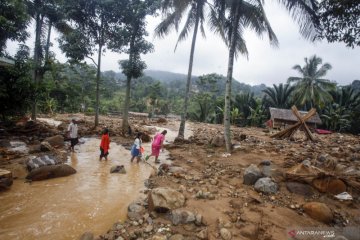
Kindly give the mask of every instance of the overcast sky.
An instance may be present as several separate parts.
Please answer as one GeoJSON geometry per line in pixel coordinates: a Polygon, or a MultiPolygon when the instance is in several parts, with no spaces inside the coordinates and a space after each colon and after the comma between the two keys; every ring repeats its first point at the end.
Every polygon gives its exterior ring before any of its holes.
{"type": "MultiPolygon", "coordinates": [[[[263,83],[269,86],[273,84],[285,83],[289,76],[298,76],[296,71],[291,68],[297,64],[304,65],[304,58],[309,57],[315,54],[323,59],[323,63],[330,63],[333,67],[328,73],[327,78],[337,82],[341,85],[349,84],[356,79],[360,79],[360,72],[359,68],[360,58],[360,48],[348,48],[342,43],[335,43],[329,44],[325,42],[320,42],[312,43],[303,39],[298,32],[298,28],[284,8],[275,1],[267,1],[265,8],[272,27],[278,38],[280,44],[278,48],[271,47],[267,38],[259,39],[255,34],[248,32],[244,35],[249,53],[248,61],[243,55],[239,57],[234,65],[233,77],[238,81],[253,85],[263,83]]],[[[161,19],[160,17],[149,19],[148,23],[149,39],[154,45],[155,51],[142,57],[150,70],[161,70],[187,74],[191,40],[192,34],[187,40],[180,43],[175,53],[174,50],[177,38],[177,33],[173,32],[164,39],[154,38],[154,29],[161,19]]],[[[193,72],[193,75],[199,75],[211,73],[217,73],[226,75],[227,67],[228,51],[220,38],[207,31],[207,38],[203,39],[200,33],[196,44],[193,72]]],[[[102,71],[109,70],[119,71],[118,60],[127,58],[127,56],[107,51],[104,56],[102,62],[102,71]]],[[[57,48],[57,41],[54,40],[52,51],[56,52],[57,59],[63,63],[66,59],[57,48]]],[[[9,53],[14,53],[16,48],[16,43],[10,43],[8,46],[9,53]]],[[[26,43],[31,47],[33,45],[33,38],[26,43]]]]}

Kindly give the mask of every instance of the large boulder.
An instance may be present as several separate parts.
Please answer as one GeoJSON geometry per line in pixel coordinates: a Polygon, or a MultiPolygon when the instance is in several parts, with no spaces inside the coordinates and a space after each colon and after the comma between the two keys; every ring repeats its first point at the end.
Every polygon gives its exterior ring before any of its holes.
{"type": "Polygon", "coordinates": [[[334,178],[329,177],[327,178],[322,178],[314,179],[312,183],[313,186],[321,192],[325,193],[329,193],[335,195],[339,194],[343,192],[346,192],[346,186],[344,182],[342,180],[334,178]]]}
{"type": "Polygon", "coordinates": [[[0,169],[0,191],[5,190],[7,190],[13,183],[13,181],[12,172],[9,171],[4,169],[0,169]]]}
{"type": "Polygon", "coordinates": [[[224,136],[220,135],[216,135],[216,136],[212,138],[211,143],[212,146],[219,147],[225,146],[225,140],[224,136]]]}
{"type": "Polygon", "coordinates": [[[56,147],[60,147],[64,146],[64,137],[61,135],[54,135],[56,136],[49,137],[44,140],[44,141],[48,142],[51,146],[56,147]]]}
{"type": "Polygon", "coordinates": [[[303,205],[304,212],[312,218],[324,223],[328,223],[332,222],[333,218],[333,215],[330,209],[326,204],[317,202],[310,202],[303,205]]]}
{"type": "Polygon", "coordinates": [[[45,166],[32,170],[26,177],[27,180],[36,181],[43,180],[51,178],[55,178],[59,177],[68,176],[76,173],[76,170],[70,166],[65,164],[62,164],[58,165],[53,165],[45,166]]]}
{"type": "Polygon", "coordinates": [[[33,170],[44,166],[61,164],[61,161],[56,157],[45,155],[28,160],[26,166],[29,171],[31,171],[33,170]]]}
{"type": "Polygon", "coordinates": [[[171,188],[163,187],[159,187],[161,188],[156,188],[149,192],[148,202],[149,204],[149,210],[152,211],[154,210],[160,212],[164,212],[178,208],[183,207],[185,203],[185,198],[183,194],[171,188]]]}
{"type": "Polygon", "coordinates": [[[247,185],[253,185],[258,179],[262,177],[262,174],[260,170],[255,164],[251,164],[248,168],[245,169],[243,179],[243,183],[247,185]]]}
{"type": "Polygon", "coordinates": [[[259,192],[261,192],[267,194],[273,194],[277,192],[278,190],[278,185],[271,180],[271,178],[267,177],[263,178],[261,178],[257,180],[254,186],[255,190],[259,192]]]}

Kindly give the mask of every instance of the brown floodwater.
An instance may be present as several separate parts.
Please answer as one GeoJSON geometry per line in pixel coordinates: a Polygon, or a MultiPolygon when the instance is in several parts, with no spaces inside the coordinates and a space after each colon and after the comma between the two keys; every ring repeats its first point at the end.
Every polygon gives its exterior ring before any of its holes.
{"type": "MultiPolygon", "coordinates": [[[[127,205],[142,195],[140,191],[144,189],[144,182],[150,175],[152,169],[147,163],[130,163],[130,152],[121,146],[111,142],[109,160],[98,162],[100,140],[95,138],[87,138],[84,143],[76,147],[76,153],[71,154],[67,163],[76,169],[77,173],[71,176],[29,183],[25,183],[23,179],[16,179],[10,190],[0,193],[0,240],[32,239],[36,240],[47,239],[57,240],[64,239],[77,239],[86,231],[90,231],[97,235],[104,233],[111,227],[114,222],[126,219],[127,205]],[[110,168],[115,165],[124,165],[128,174],[110,174],[110,168]]],[[[164,163],[167,153],[160,154],[160,160],[164,163]]],[[[147,153],[151,144],[144,144],[147,153]]],[[[153,158],[149,162],[154,165],[153,158]]]]}

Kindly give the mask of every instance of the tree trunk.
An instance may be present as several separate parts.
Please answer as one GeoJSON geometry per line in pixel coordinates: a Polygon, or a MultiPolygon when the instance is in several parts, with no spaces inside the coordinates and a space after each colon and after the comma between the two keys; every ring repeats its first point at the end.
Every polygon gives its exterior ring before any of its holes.
{"type": "Polygon", "coordinates": [[[122,125],[123,133],[128,133],[129,128],[128,117],[130,101],[130,90],[131,78],[129,75],[127,78],[126,88],[126,92],[124,105],[123,116],[123,121],[122,125]]]}
{"type": "Polygon", "coordinates": [[[236,41],[236,37],[235,33],[238,25],[239,19],[237,12],[239,6],[237,6],[235,12],[236,16],[232,25],[232,32],[229,47],[228,65],[227,76],[225,94],[224,118],[224,135],[227,153],[231,153],[232,147],[231,141],[230,120],[231,116],[230,112],[231,96],[231,90],[232,80],[233,68],[235,53],[236,41]]]}
{"type": "Polygon", "coordinates": [[[99,124],[99,88],[100,84],[101,66],[101,60],[102,44],[99,44],[98,59],[97,67],[96,84],[96,104],[95,109],[96,107],[95,118],[95,126],[96,128],[99,124]]]}
{"type": "Polygon", "coordinates": [[[37,110],[38,87],[39,83],[39,77],[41,61],[41,32],[43,21],[43,17],[38,13],[36,16],[36,24],[35,37],[34,58],[34,64],[33,77],[35,88],[35,95],[32,107],[32,117],[31,115],[32,120],[36,120],[37,110]]]}
{"type": "Polygon", "coordinates": [[[184,138],[185,126],[188,105],[190,92],[191,82],[192,71],[194,54],[196,41],[197,34],[198,30],[199,20],[200,19],[199,14],[200,8],[201,6],[198,2],[198,6],[196,20],[195,24],[194,29],[191,47],[189,63],[187,79],[185,96],[183,110],[181,117],[181,121],[178,134],[178,138],[184,138]]]}
{"type": "Polygon", "coordinates": [[[47,41],[45,49],[45,68],[47,68],[49,63],[49,56],[50,42],[51,34],[52,26],[52,22],[49,20],[48,32],[47,41]]]}

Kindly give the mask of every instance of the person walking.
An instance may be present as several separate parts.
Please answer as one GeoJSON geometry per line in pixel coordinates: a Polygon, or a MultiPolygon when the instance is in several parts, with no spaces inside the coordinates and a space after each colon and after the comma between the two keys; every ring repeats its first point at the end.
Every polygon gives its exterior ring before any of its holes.
{"type": "Polygon", "coordinates": [[[110,145],[109,130],[106,128],[104,128],[102,135],[100,146],[100,152],[99,161],[101,161],[103,157],[106,161],[108,160],[107,157],[109,153],[110,145]]]}
{"type": "Polygon", "coordinates": [[[139,163],[141,159],[142,154],[141,150],[142,146],[142,142],[141,138],[142,134],[141,132],[138,132],[134,141],[134,143],[131,149],[131,153],[132,157],[130,161],[133,162],[133,161],[136,156],[137,160],[137,163],[139,163]]]}
{"type": "Polygon", "coordinates": [[[148,160],[151,156],[155,156],[155,163],[160,163],[160,160],[158,159],[160,152],[160,151],[163,147],[163,143],[165,139],[165,135],[167,134],[167,131],[165,130],[160,133],[156,134],[152,143],[152,152],[150,156],[146,156],[145,160],[148,160]]]}
{"type": "Polygon", "coordinates": [[[71,123],[69,124],[67,133],[70,139],[70,146],[69,150],[72,152],[74,152],[74,147],[78,142],[78,127],[76,121],[77,120],[73,118],[71,121],[71,123]]]}

